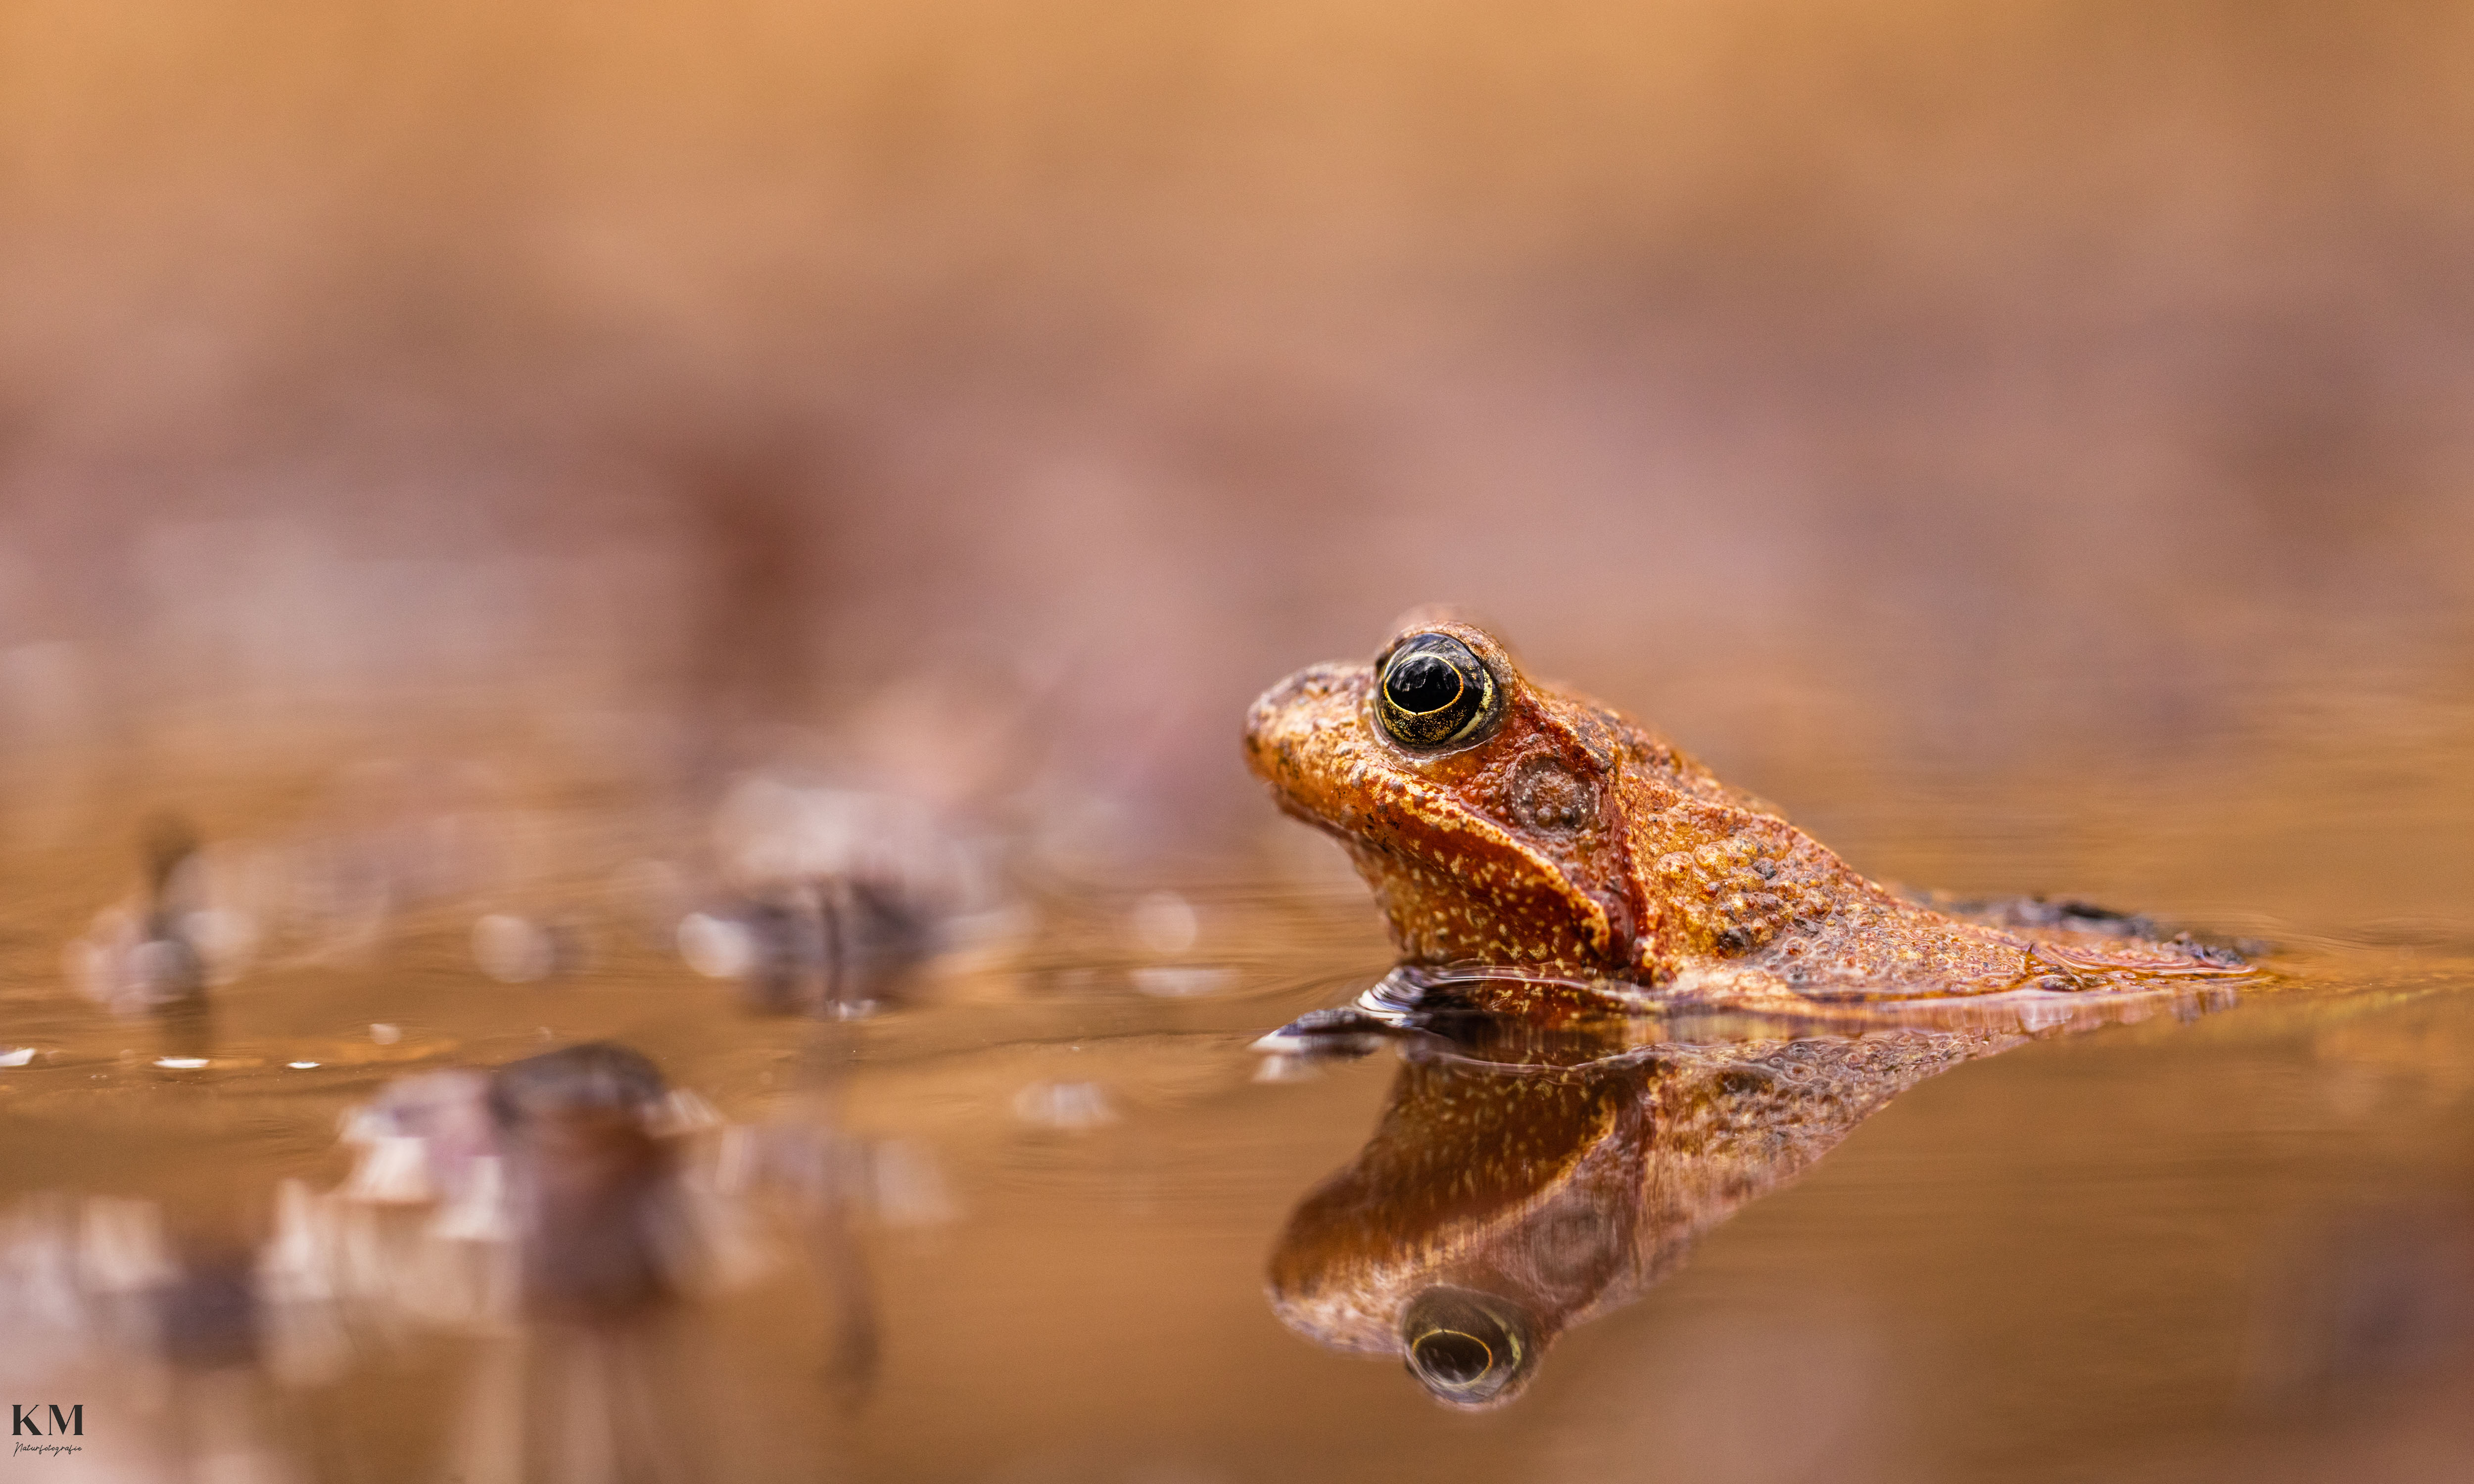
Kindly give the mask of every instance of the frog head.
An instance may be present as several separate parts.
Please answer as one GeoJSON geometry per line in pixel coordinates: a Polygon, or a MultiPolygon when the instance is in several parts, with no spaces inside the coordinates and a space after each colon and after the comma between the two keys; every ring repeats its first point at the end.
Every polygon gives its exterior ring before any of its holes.
{"type": "Polygon", "coordinates": [[[1401,950],[1414,962],[1548,965],[1599,973],[1634,973],[1653,964],[1627,822],[1624,769],[1667,751],[1595,703],[1527,678],[1496,637],[1477,626],[1446,616],[1408,623],[1368,663],[1325,663],[1308,667],[1272,688],[1253,705],[1245,732],[1249,761],[1288,812],[1338,835],[1375,892],[1401,950]]]}

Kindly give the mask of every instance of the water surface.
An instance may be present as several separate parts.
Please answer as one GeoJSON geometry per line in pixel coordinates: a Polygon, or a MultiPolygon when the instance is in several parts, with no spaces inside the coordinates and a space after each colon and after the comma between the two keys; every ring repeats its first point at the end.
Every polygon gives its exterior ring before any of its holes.
{"type": "Polygon", "coordinates": [[[1352,884],[1249,870],[1152,889],[1013,884],[921,962],[830,1014],[757,1014],[740,984],[691,969],[641,863],[657,823],[582,804],[538,818],[543,847],[516,877],[395,895],[376,916],[295,902],[200,1016],[114,1016],[78,993],[61,955],[138,875],[124,835],[12,857],[3,1042],[35,1054],[0,1071],[12,1393],[85,1405],[85,1476],[386,1479],[599,1477],[1231,1480],[1435,1476],[1746,1479],[2436,1477],[2474,1456],[2474,957],[2451,943],[2288,933],[2255,984],[1965,1029],[1683,1017],[1579,1050],[1386,1039],[1356,1057],[1273,1060],[1252,1046],[1267,1030],[1364,991],[1388,966],[1378,924],[1352,884]],[[338,1129],[396,1078],[608,1038],[641,1048],[711,1116],[676,1136],[727,1240],[659,1314],[582,1330],[435,1286],[441,1196],[352,1201],[384,1184],[338,1129]],[[1440,1405],[1398,1358],[1397,1293],[1343,1325],[1333,1299],[1388,1262],[1395,1287],[1471,1282],[1472,1260],[1565,1294],[1510,1399],[1483,1411],[1440,1405]],[[392,1243],[369,1271],[317,1268],[333,1292],[283,1289],[284,1201],[310,1198],[392,1243]],[[520,909],[573,937],[572,962],[508,983],[476,963],[476,918],[520,909]]]}

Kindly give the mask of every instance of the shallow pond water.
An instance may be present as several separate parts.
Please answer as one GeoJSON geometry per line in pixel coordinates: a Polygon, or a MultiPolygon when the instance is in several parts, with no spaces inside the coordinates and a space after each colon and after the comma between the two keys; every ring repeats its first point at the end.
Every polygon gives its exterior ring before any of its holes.
{"type": "MultiPolygon", "coordinates": [[[[2474,1465],[2474,954],[2451,944],[2284,934],[2263,979],[2222,991],[1926,1027],[1684,1017],[1583,1046],[1389,1038],[1347,1056],[1269,1056],[1265,1032],[1365,991],[1388,966],[1372,910],[1346,881],[1219,877],[1154,894],[1084,886],[1006,896],[920,962],[819,1014],[756,1013],[741,984],[690,968],[622,830],[568,824],[525,887],[535,917],[475,929],[508,894],[407,896],[366,922],[330,901],[264,942],[197,1015],[110,1014],[76,990],[76,943],[136,873],[119,847],[13,857],[0,1073],[0,1184],[11,1397],[82,1407],[81,1455],[11,1462],[35,1477],[326,1479],[857,1478],[1184,1481],[1472,1475],[1546,1479],[2431,1478],[2474,1465]],[[509,1300],[504,1200],[458,1185],[399,1079],[608,1039],[641,1049],[687,1098],[663,1103],[664,1173],[691,1235],[640,1243],[681,1273],[667,1303],[550,1317],[509,1300]],[[489,945],[554,918],[573,944],[531,961],[489,945]],[[426,1132],[425,1178],[395,1137],[426,1132]],[[1397,1352],[1422,1332],[1428,1383],[1397,1352]]],[[[635,1209],[596,1218],[588,1200],[551,1258],[588,1262],[635,1209]]]]}

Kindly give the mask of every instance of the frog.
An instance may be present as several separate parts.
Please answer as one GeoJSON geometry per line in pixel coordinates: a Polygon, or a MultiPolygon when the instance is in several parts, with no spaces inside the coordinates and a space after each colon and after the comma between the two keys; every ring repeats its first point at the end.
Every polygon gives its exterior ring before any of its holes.
{"type": "MultiPolygon", "coordinates": [[[[1664,1003],[1679,998],[1788,1009],[1816,1002],[1978,996],[2023,991],[2076,993],[2253,973],[2242,953],[2183,935],[2164,938],[2144,918],[2044,899],[1976,905],[1894,889],[1860,873],[1765,801],[1727,783],[1665,737],[1589,695],[1529,676],[1492,631],[1448,610],[1419,610],[1366,662],[1310,664],[1272,687],[1253,704],[1244,724],[1246,759],[1284,811],[1337,837],[1372,891],[1408,971],[1522,969],[1533,985],[1585,985],[1595,1001],[1664,1003]]],[[[1491,971],[1478,979],[1498,986],[1521,982],[1491,971]]]]}

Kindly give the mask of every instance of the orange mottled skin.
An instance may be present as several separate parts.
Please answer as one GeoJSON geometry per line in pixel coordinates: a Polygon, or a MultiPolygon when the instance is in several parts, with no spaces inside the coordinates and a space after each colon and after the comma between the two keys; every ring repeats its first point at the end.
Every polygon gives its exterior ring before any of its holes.
{"type": "Polygon", "coordinates": [[[1434,633],[1459,639],[1492,671],[1502,693],[1500,723],[1481,741],[1434,753],[1399,746],[1374,717],[1372,664],[1314,664],[1272,688],[1253,705],[1245,732],[1249,760],[1288,811],[1339,836],[1372,888],[1405,958],[1415,964],[1505,966],[1750,1000],[2086,988],[2163,974],[2226,973],[2227,959],[2189,946],[2058,928],[2030,934],[1953,916],[1898,896],[1861,874],[1761,802],[1730,787],[1662,738],[1592,699],[1526,678],[1492,635],[1463,621],[1416,622],[1393,641],[1434,633]]]}

